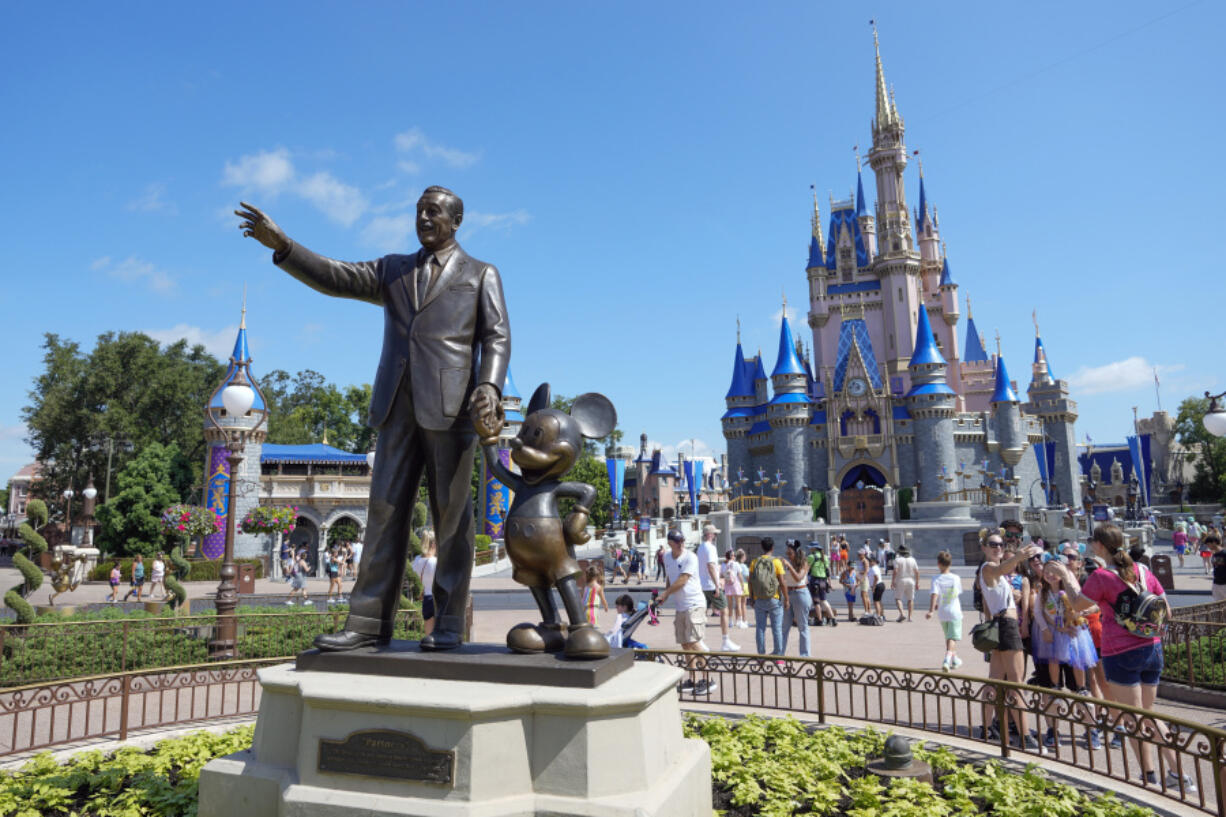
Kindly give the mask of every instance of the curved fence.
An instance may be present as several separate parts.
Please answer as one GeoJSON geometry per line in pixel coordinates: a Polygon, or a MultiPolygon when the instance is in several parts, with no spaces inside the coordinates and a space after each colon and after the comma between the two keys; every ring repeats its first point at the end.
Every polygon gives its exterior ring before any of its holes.
{"type": "Polygon", "coordinates": [[[1175,609],[1173,618],[1169,621],[1162,639],[1164,658],[1163,680],[1202,689],[1226,690],[1226,602],[1220,601],[1175,609]]]}
{"type": "Polygon", "coordinates": [[[1226,731],[1193,722],[1090,698],[1026,685],[934,671],[811,658],[690,653],[648,649],[640,657],[684,668],[702,663],[694,678],[715,684],[712,692],[690,699],[702,704],[781,710],[812,715],[820,722],[835,718],[882,724],[979,742],[1002,757],[1039,757],[1135,786],[1148,788],[1201,812],[1226,817],[1226,801],[1222,796],[1223,772],[1226,767],[1226,731]],[[1020,719],[1037,740],[1010,738],[1011,724],[1020,719]],[[1138,747],[1152,758],[1153,781],[1147,781],[1137,755],[1138,747]],[[1039,743],[1051,730],[1050,746],[1039,743]]]}

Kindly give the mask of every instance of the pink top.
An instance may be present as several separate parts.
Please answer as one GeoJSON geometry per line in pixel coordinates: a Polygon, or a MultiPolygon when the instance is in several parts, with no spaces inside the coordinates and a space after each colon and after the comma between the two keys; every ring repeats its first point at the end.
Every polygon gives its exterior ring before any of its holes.
{"type": "MultiPolygon", "coordinates": [[[[1093,571],[1082,586],[1082,594],[1097,603],[1104,613],[1101,617],[1102,627],[1101,654],[1105,657],[1123,653],[1159,642],[1161,637],[1143,638],[1129,632],[1116,622],[1114,604],[1119,595],[1127,586],[1114,570],[1099,569],[1093,571]]],[[[1142,572],[1148,592],[1158,595],[1164,595],[1164,588],[1151,571],[1138,564],[1133,568],[1142,572]]]]}
{"type": "Polygon", "coordinates": [[[1172,542],[1174,546],[1186,545],[1188,538],[1187,533],[1181,530],[1177,530],[1173,533],[1172,542]]]}

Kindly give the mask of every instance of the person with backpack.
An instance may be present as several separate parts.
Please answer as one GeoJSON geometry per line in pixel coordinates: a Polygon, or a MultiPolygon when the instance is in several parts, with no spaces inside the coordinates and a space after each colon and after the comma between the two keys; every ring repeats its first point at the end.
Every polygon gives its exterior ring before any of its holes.
{"type": "MultiPolygon", "coordinates": [[[[1128,552],[1124,533],[1115,525],[1106,524],[1095,527],[1090,545],[1106,568],[1093,571],[1082,585],[1069,569],[1058,562],[1050,562],[1051,569],[1058,573],[1068,592],[1072,608],[1081,612],[1097,604],[1102,611],[1102,662],[1107,682],[1107,696],[1111,701],[1146,710],[1152,710],[1164,664],[1161,634],[1170,611],[1162,585],[1150,570],[1134,562],[1128,552]]],[[[1191,775],[1179,775],[1175,750],[1164,746],[1160,748],[1167,772],[1164,788],[1178,788],[1183,796],[1197,790],[1191,775]]],[[[1159,786],[1158,772],[1147,743],[1131,740],[1133,750],[1142,768],[1145,784],[1159,786]]],[[[1145,726],[1156,731],[1158,740],[1165,741],[1170,737],[1160,721],[1152,721],[1145,726]]]]}
{"type": "Polygon", "coordinates": [[[771,629],[773,646],[772,655],[782,656],[784,651],[783,628],[783,616],[788,609],[788,596],[783,590],[785,571],[781,560],[773,556],[774,540],[768,536],[761,540],[762,553],[749,566],[748,589],[755,612],[756,645],[758,654],[766,654],[765,635],[767,627],[771,629]]]}
{"type": "Polygon", "coordinates": [[[813,552],[808,556],[809,574],[808,582],[811,595],[814,602],[814,610],[817,614],[815,625],[820,626],[838,626],[837,618],[827,598],[829,591],[829,579],[832,569],[821,544],[812,542],[813,552]]]}

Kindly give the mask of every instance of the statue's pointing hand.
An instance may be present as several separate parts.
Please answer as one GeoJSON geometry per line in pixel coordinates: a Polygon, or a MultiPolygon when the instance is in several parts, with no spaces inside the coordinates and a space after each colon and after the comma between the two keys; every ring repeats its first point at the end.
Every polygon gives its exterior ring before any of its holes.
{"type": "Polygon", "coordinates": [[[273,220],[257,208],[244,202],[240,202],[241,210],[234,211],[236,215],[245,220],[238,226],[245,236],[254,238],[263,245],[279,253],[288,250],[290,246],[290,241],[286,235],[273,220]]]}

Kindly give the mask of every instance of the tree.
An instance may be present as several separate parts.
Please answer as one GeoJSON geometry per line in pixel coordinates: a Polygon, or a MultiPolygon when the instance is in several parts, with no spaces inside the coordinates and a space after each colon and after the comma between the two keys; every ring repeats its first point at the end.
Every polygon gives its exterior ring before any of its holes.
{"type": "Polygon", "coordinates": [[[151,556],[159,550],[164,540],[161,518],[164,509],[180,500],[171,483],[173,464],[178,455],[177,446],[149,443],[121,470],[116,479],[117,494],[97,509],[96,515],[99,525],[98,546],[109,555],[134,555],[151,556]]]}
{"type": "MultiPolygon", "coordinates": [[[[223,366],[200,345],[190,347],[182,340],[163,347],[143,333],[106,333],[99,336],[93,350],[86,355],[77,344],[50,333],[44,335],[44,372],[36,377],[22,414],[29,430],[28,439],[44,469],[34,489],[43,497],[56,499],[67,486],[80,491],[92,473],[102,488],[107,464],[107,451],[96,443],[99,438],[116,437],[132,441],[135,452],[152,442],[174,445],[177,452],[170,473],[177,501],[197,490],[204,451],[203,410],[209,397],[226,372],[223,366]]],[[[126,455],[119,451],[114,467],[121,467],[126,455]]]]}
{"type": "Polygon", "coordinates": [[[1206,502],[1219,503],[1226,502],[1226,439],[1215,437],[1204,427],[1203,419],[1209,408],[1209,401],[1202,397],[1190,397],[1181,402],[1175,424],[1175,436],[1187,451],[1199,451],[1194,479],[1188,491],[1190,499],[1194,502],[1206,502]]]}
{"type": "Polygon", "coordinates": [[[360,531],[357,523],[346,517],[335,522],[329,527],[327,535],[327,545],[330,548],[343,542],[354,542],[358,540],[360,531]]]}
{"type": "Polygon", "coordinates": [[[368,451],[376,433],[365,424],[372,389],[369,384],[353,385],[342,388],[327,382],[321,374],[312,370],[303,370],[292,376],[283,370],[276,369],[260,380],[260,384],[270,411],[268,441],[280,444],[305,444],[321,442],[326,434],[329,444],[343,450],[358,453],[368,451]]]}

